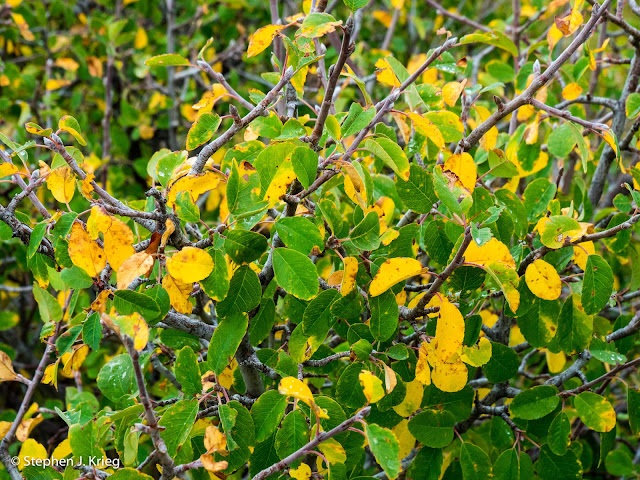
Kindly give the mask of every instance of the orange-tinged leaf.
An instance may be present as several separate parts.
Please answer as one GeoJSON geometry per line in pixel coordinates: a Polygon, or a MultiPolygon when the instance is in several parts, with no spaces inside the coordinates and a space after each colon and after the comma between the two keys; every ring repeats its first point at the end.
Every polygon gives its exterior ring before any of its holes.
{"type": "Polygon", "coordinates": [[[174,278],[170,275],[165,275],[162,280],[162,287],[168,292],[170,299],[170,304],[178,313],[189,314],[192,312],[192,305],[189,298],[193,287],[191,283],[186,283],[174,278]]]}
{"type": "Polygon", "coordinates": [[[410,112],[406,115],[413,121],[414,128],[427,137],[442,151],[445,147],[445,141],[442,134],[436,125],[426,118],[417,113],[410,112]]]}
{"type": "Polygon", "coordinates": [[[574,100],[579,97],[582,93],[583,89],[578,83],[573,82],[566,85],[562,91],[562,97],[566,100],[570,100],[568,101],[574,100]]]}
{"type": "Polygon", "coordinates": [[[199,281],[209,276],[213,269],[214,265],[211,256],[203,250],[193,247],[185,247],[166,261],[167,268],[171,276],[185,283],[191,283],[199,281]]]}
{"type": "Polygon", "coordinates": [[[207,427],[205,432],[204,443],[207,453],[218,452],[225,451],[227,447],[226,435],[219,430],[217,426],[212,425],[207,427]]]}
{"type": "Polygon", "coordinates": [[[114,270],[118,271],[124,261],[134,255],[135,251],[133,247],[134,239],[133,233],[127,224],[115,217],[108,214],[103,207],[95,206],[91,209],[91,214],[87,222],[87,230],[94,239],[98,238],[98,233],[102,233],[104,237],[104,249],[108,262],[114,270]]]}
{"type": "Polygon", "coordinates": [[[62,166],[51,171],[46,181],[48,187],[55,199],[59,202],[67,204],[72,200],[75,192],[75,177],[70,167],[66,166],[62,166]]]}
{"type": "Polygon", "coordinates": [[[464,337],[465,326],[464,319],[456,306],[448,302],[443,302],[440,307],[436,329],[434,344],[435,361],[436,365],[443,362],[447,362],[459,349],[462,345],[464,337]]]}
{"type": "Polygon", "coordinates": [[[303,402],[309,406],[319,418],[329,418],[326,412],[317,405],[314,400],[311,391],[307,385],[295,377],[285,377],[279,382],[278,390],[282,395],[291,396],[303,402]]]}
{"type": "Polygon", "coordinates": [[[153,268],[154,262],[155,262],[154,257],[145,251],[143,251],[132,255],[121,263],[120,267],[117,271],[117,289],[125,289],[137,278],[141,275],[148,276],[153,268]]]}
{"type": "Polygon", "coordinates": [[[426,270],[418,260],[411,258],[396,257],[388,260],[381,265],[370,286],[369,291],[370,296],[374,297],[383,293],[394,285],[411,277],[425,273],[426,270]]]}
{"type": "Polygon", "coordinates": [[[470,154],[463,152],[464,153],[451,155],[444,164],[443,171],[448,171],[454,173],[457,177],[456,185],[465,188],[470,192],[473,193],[475,186],[477,175],[477,171],[475,163],[470,154]]]}
{"type": "MultiPolygon", "coordinates": [[[[203,466],[207,471],[215,473],[216,472],[220,472],[228,468],[228,461],[215,461],[213,456],[204,454],[199,457],[203,466]]],[[[218,478],[217,475],[213,477],[218,478]]]]}
{"type": "Polygon", "coordinates": [[[81,183],[81,188],[80,190],[82,195],[88,200],[92,201],[92,194],[94,190],[93,182],[96,176],[92,173],[88,173],[85,178],[81,183]]]}
{"type": "Polygon", "coordinates": [[[102,248],[95,243],[79,222],[74,222],[72,226],[71,233],[69,239],[69,245],[68,249],[70,258],[73,264],[85,270],[89,276],[96,277],[105,267],[107,262],[107,258],[102,248]]]}
{"type": "Polygon", "coordinates": [[[111,293],[111,290],[105,289],[100,292],[95,299],[91,304],[90,308],[94,311],[100,313],[104,313],[106,310],[106,303],[111,293]]]}
{"type": "Polygon", "coordinates": [[[481,246],[472,241],[466,251],[464,256],[465,262],[471,263],[483,266],[487,266],[493,263],[497,263],[515,270],[515,262],[508,248],[505,244],[494,238],[481,246]]]}
{"type": "Polygon", "coordinates": [[[4,352],[0,350],[0,382],[5,381],[11,381],[16,379],[17,375],[14,370],[10,357],[4,352]]]}
{"type": "Polygon", "coordinates": [[[267,25],[260,28],[251,35],[249,39],[249,44],[247,52],[247,56],[250,57],[257,55],[266,49],[270,45],[277,34],[286,27],[282,25],[267,25]]]}
{"type": "Polygon", "coordinates": [[[534,295],[545,300],[555,300],[561,295],[562,282],[556,270],[553,266],[541,259],[537,259],[528,266],[525,273],[525,279],[528,287],[534,295]]]}
{"type": "Polygon", "coordinates": [[[358,270],[358,261],[356,257],[347,257],[343,259],[344,267],[344,271],[341,284],[340,291],[341,295],[345,296],[349,294],[355,287],[356,283],[356,277],[358,270]]]}

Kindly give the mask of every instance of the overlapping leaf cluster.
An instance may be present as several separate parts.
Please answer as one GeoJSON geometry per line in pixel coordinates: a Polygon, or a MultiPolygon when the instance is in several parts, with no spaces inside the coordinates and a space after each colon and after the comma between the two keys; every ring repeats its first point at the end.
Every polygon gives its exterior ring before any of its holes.
{"type": "Polygon", "coordinates": [[[0,479],[274,478],[549,479],[637,475],[640,456],[639,330],[640,260],[636,239],[640,205],[637,133],[640,127],[640,8],[603,2],[519,2],[487,8],[412,1],[272,2],[193,3],[116,2],[115,7],[53,2],[47,8],[13,0],[1,9],[0,103],[8,113],[0,135],[0,248],[3,252],[0,292],[0,382],[4,398],[0,415],[0,479]]]}

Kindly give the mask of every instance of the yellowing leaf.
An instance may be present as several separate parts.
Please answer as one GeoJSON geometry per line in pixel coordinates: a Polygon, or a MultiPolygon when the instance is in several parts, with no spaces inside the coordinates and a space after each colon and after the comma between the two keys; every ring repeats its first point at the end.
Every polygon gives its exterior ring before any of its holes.
{"type": "Polygon", "coordinates": [[[68,376],[72,375],[72,371],[78,371],[81,366],[88,355],[90,351],[89,345],[80,345],[74,347],[73,353],[68,357],[64,363],[63,373],[68,376]]]}
{"type": "MultiPolygon", "coordinates": [[[[480,140],[480,147],[487,152],[495,148],[497,143],[498,133],[498,129],[494,126],[487,131],[480,140]]],[[[476,115],[476,122],[479,123],[483,122],[489,118],[492,112],[490,112],[487,108],[482,106],[476,105],[474,107],[476,115]]]]}
{"type": "Polygon", "coordinates": [[[398,458],[401,460],[408,456],[412,451],[415,445],[416,441],[415,437],[410,433],[408,425],[409,422],[408,419],[402,419],[396,426],[392,428],[392,431],[398,441],[399,447],[399,453],[398,458]]]}
{"type": "Polygon", "coordinates": [[[349,294],[355,287],[356,283],[356,277],[358,270],[358,262],[357,258],[353,257],[347,257],[343,259],[344,265],[344,271],[341,284],[340,291],[341,295],[345,296],[349,294]]]}
{"type": "Polygon", "coordinates": [[[566,357],[564,352],[560,352],[555,354],[545,349],[545,355],[547,363],[547,367],[550,373],[555,374],[560,372],[563,370],[566,363],[566,357]]]}
{"type": "Polygon", "coordinates": [[[57,390],[58,388],[57,383],[58,385],[58,369],[59,361],[57,361],[49,365],[45,368],[45,371],[41,383],[51,385],[57,390]]]}
{"type": "Polygon", "coordinates": [[[475,367],[479,367],[487,363],[491,359],[492,349],[491,342],[485,337],[481,337],[477,345],[470,347],[462,347],[462,354],[459,358],[464,362],[475,367]]]}
{"type": "Polygon", "coordinates": [[[386,58],[380,58],[375,62],[376,69],[375,73],[378,81],[384,84],[388,85],[392,87],[399,87],[401,83],[393,71],[390,64],[386,58]]]}
{"type": "Polygon", "coordinates": [[[318,406],[315,402],[311,391],[307,385],[295,377],[285,377],[280,381],[278,389],[281,394],[293,397],[303,402],[309,406],[319,418],[329,418],[325,411],[318,406]]]}
{"type": "Polygon", "coordinates": [[[98,238],[98,234],[102,233],[104,237],[104,249],[108,262],[114,270],[118,271],[125,260],[126,260],[136,253],[133,247],[134,239],[133,233],[127,224],[113,216],[109,215],[102,207],[94,206],[91,211],[91,214],[87,222],[87,229],[93,239],[98,238]]]}
{"type": "Polygon", "coordinates": [[[145,251],[143,251],[132,255],[121,263],[120,267],[117,272],[117,289],[125,289],[137,278],[143,275],[148,276],[153,268],[155,262],[154,257],[145,251]]]}
{"type": "Polygon", "coordinates": [[[162,287],[168,292],[170,299],[170,304],[178,313],[189,314],[192,312],[192,305],[189,299],[192,289],[192,284],[183,282],[174,278],[170,275],[165,275],[162,280],[162,287]]]}
{"type": "Polygon", "coordinates": [[[443,135],[436,125],[426,118],[417,113],[409,112],[407,115],[413,122],[415,129],[428,138],[442,151],[445,147],[445,141],[443,135]]]}
{"type": "Polygon", "coordinates": [[[90,308],[94,311],[100,313],[104,313],[106,310],[106,303],[111,293],[110,289],[105,289],[98,294],[96,298],[91,304],[90,308]]]}
{"type": "Polygon", "coordinates": [[[207,453],[226,451],[227,444],[226,437],[216,426],[212,425],[207,427],[205,434],[204,443],[207,453]]]}
{"type": "Polygon", "coordinates": [[[88,200],[92,202],[92,194],[94,190],[93,182],[96,176],[92,173],[88,173],[85,178],[81,183],[80,193],[88,200]]]}
{"type": "Polygon", "coordinates": [[[577,8],[573,8],[570,14],[562,18],[555,17],[555,25],[558,29],[564,36],[568,36],[574,33],[579,27],[583,22],[583,17],[577,8]]]}
{"type": "Polygon", "coordinates": [[[359,379],[360,383],[363,388],[363,392],[367,400],[367,402],[372,404],[377,402],[384,397],[385,393],[383,388],[381,379],[380,379],[370,371],[364,370],[359,375],[359,379]]]}
{"type": "Polygon", "coordinates": [[[105,267],[107,262],[107,258],[104,252],[91,238],[79,222],[74,222],[72,226],[69,242],[68,252],[72,263],[86,271],[89,276],[96,277],[105,267]]]}
{"type": "Polygon", "coordinates": [[[68,438],[59,443],[57,447],[54,450],[51,455],[52,460],[56,460],[60,461],[70,455],[72,451],[69,438],[68,438]]]}
{"type": "Polygon", "coordinates": [[[434,343],[434,347],[436,364],[448,361],[452,355],[454,355],[462,345],[464,337],[465,326],[464,319],[456,306],[448,302],[443,302],[440,307],[434,343]]]}
{"type": "Polygon", "coordinates": [[[586,270],[586,266],[587,260],[589,255],[595,254],[595,248],[593,242],[589,241],[590,242],[583,242],[573,247],[574,254],[572,259],[574,263],[580,267],[583,271],[586,270]]]}
{"type": "Polygon", "coordinates": [[[574,82],[573,82],[566,85],[562,91],[562,97],[566,100],[570,100],[568,101],[574,100],[581,95],[583,90],[581,86],[574,82]]]}
{"type": "Polygon", "coordinates": [[[417,259],[399,257],[390,259],[381,265],[372,282],[369,289],[370,296],[378,296],[396,284],[407,279],[423,273],[427,271],[417,259]]]}
{"type": "Polygon", "coordinates": [[[114,331],[121,337],[125,335],[129,336],[134,342],[134,348],[140,352],[147,345],[149,337],[149,330],[147,325],[141,315],[136,312],[132,314],[123,316],[114,314],[110,315],[103,314],[101,318],[106,325],[114,331]]]}
{"type": "Polygon", "coordinates": [[[415,377],[418,381],[424,385],[431,385],[431,371],[428,360],[429,352],[433,350],[433,345],[426,342],[422,342],[420,348],[418,361],[416,367],[415,377]]]}
{"type": "Polygon", "coordinates": [[[350,198],[364,210],[367,208],[367,197],[366,188],[363,180],[354,166],[349,163],[343,163],[343,170],[346,172],[344,180],[344,185],[345,191],[350,198]]]}
{"type": "Polygon", "coordinates": [[[541,259],[537,259],[528,266],[525,273],[525,279],[528,287],[534,295],[545,300],[555,300],[561,295],[562,282],[556,270],[553,266],[541,259]]]}
{"type": "Polygon", "coordinates": [[[512,269],[515,269],[515,262],[508,248],[505,244],[494,238],[480,247],[472,241],[466,251],[464,257],[466,262],[483,266],[487,266],[492,263],[497,263],[512,269]]]}
{"type": "Polygon", "coordinates": [[[444,102],[449,106],[452,107],[456,104],[458,99],[463,91],[466,80],[462,82],[450,82],[445,85],[442,89],[442,94],[444,102]]]}
{"type": "Polygon", "coordinates": [[[424,395],[424,385],[417,379],[414,380],[406,384],[406,394],[404,400],[398,405],[393,407],[394,411],[401,416],[406,418],[413,414],[420,406],[424,395]]]}
{"type": "Polygon", "coordinates": [[[166,261],[167,268],[171,276],[185,283],[193,283],[204,279],[209,276],[213,269],[214,265],[211,256],[203,250],[193,247],[185,247],[166,261]]]}
{"type": "Polygon", "coordinates": [[[70,167],[66,166],[62,166],[51,171],[46,181],[47,186],[56,200],[62,203],[68,204],[73,198],[75,191],[75,177],[70,167]]]}
{"type": "Polygon", "coordinates": [[[347,456],[343,446],[334,438],[329,438],[318,445],[318,448],[330,464],[336,464],[345,463],[347,456]]]}
{"type": "Polygon", "coordinates": [[[216,188],[220,181],[220,177],[216,172],[208,171],[198,175],[186,175],[177,179],[169,185],[169,192],[167,198],[167,207],[173,207],[178,193],[182,191],[187,191],[194,203],[198,200],[199,196],[206,192],[216,188]]]}
{"type": "Polygon", "coordinates": [[[16,379],[17,375],[14,370],[10,357],[4,352],[0,350],[0,382],[5,381],[11,381],[16,379]]]}
{"type": "Polygon", "coordinates": [[[559,30],[555,23],[548,30],[546,38],[549,46],[549,49],[551,52],[559,40],[563,37],[563,33],[559,30]]]}
{"type": "Polygon", "coordinates": [[[277,34],[286,27],[279,25],[267,25],[260,28],[251,35],[249,39],[249,44],[247,52],[247,57],[252,57],[262,52],[270,45],[277,34]]]}
{"type": "Polygon", "coordinates": [[[71,80],[57,79],[48,79],[45,84],[45,88],[47,91],[51,91],[56,90],[62,88],[71,84],[71,80]]]}
{"type": "Polygon", "coordinates": [[[46,448],[35,440],[30,438],[22,444],[18,456],[20,460],[18,467],[19,471],[23,469],[27,463],[27,460],[33,464],[35,464],[36,459],[48,459],[48,456],[46,448]]]}
{"type": "Polygon", "coordinates": [[[289,475],[296,480],[309,480],[312,474],[311,469],[308,464],[302,463],[295,469],[289,469],[289,475]]]}
{"type": "Polygon", "coordinates": [[[448,171],[456,175],[458,179],[456,185],[466,188],[469,192],[473,193],[475,186],[477,175],[477,171],[475,163],[470,154],[464,152],[461,154],[454,154],[449,157],[444,164],[443,171],[448,171]]]}
{"type": "MultiPolygon", "coordinates": [[[[213,456],[204,454],[200,456],[201,463],[202,461],[203,466],[207,471],[215,473],[216,472],[220,472],[228,468],[228,461],[215,461],[213,456]]],[[[212,477],[220,478],[216,476],[212,477]]]]}
{"type": "Polygon", "coordinates": [[[463,362],[457,362],[455,363],[440,363],[435,366],[432,375],[433,384],[440,390],[444,392],[456,392],[463,389],[467,382],[468,372],[463,362]]]}
{"type": "Polygon", "coordinates": [[[270,207],[274,207],[286,193],[288,188],[295,179],[296,177],[291,160],[288,158],[280,164],[267,189],[264,195],[264,200],[268,202],[270,207]]]}
{"type": "Polygon", "coordinates": [[[16,166],[11,163],[6,162],[8,163],[1,163],[0,166],[0,178],[6,177],[14,174],[18,172],[18,170],[16,166]]]}

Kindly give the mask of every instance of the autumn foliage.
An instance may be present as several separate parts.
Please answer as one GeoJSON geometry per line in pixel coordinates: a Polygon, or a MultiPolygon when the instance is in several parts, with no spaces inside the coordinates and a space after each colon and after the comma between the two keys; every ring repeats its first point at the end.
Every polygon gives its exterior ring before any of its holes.
{"type": "Polygon", "coordinates": [[[635,0],[523,0],[484,2],[413,0],[72,1],[8,0],[0,9],[0,470],[0,479],[219,479],[374,480],[635,478],[640,472],[640,340],[640,253],[636,236],[640,214],[640,8],[635,0]]]}

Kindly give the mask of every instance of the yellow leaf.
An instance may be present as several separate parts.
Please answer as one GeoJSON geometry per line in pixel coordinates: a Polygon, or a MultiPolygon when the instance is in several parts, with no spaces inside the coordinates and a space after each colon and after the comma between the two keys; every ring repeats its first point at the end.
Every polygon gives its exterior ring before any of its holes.
{"type": "Polygon", "coordinates": [[[395,371],[390,368],[389,366],[384,363],[382,363],[385,375],[385,389],[386,393],[391,393],[397,385],[397,377],[395,371]]]}
{"type": "Polygon", "coordinates": [[[573,82],[566,85],[562,91],[562,97],[566,100],[570,100],[568,101],[574,100],[580,96],[583,90],[581,86],[574,82],[573,82]]]}
{"type": "Polygon", "coordinates": [[[531,123],[527,125],[524,135],[525,139],[525,143],[528,145],[532,145],[536,143],[538,139],[539,131],[539,125],[541,114],[541,112],[538,112],[531,123]]]}
{"type": "MultiPolygon", "coordinates": [[[[207,471],[215,473],[216,472],[220,472],[228,468],[228,461],[215,461],[213,455],[206,455],[204,454],[200,456],[201,463],[202,461],[203,466],[207,471]]],[[[212,477],[218,478],[216,475],[212,477]]]]}
{"type": "MultiPolygon", "coordinates": [[[[487,131],[480,140],[480,147],[487,152],[495,148],[497,143],[498,133],[498,129],[494,126],[487,131]]],[[[477,123],[483,122],[491,116],[491,112],[487,108],[482,106],[477,105],[473,108],[475,108],[476,115],[476,119],[477,123]]]]}
{"type": "Polygon", "coordinates": [[[105,267],[107,262],[107,258],[104,252],[91,238],[79,222],[74,222],[71,231],[68,250],[70,258],[73,264],[85,270],[89,276],[96,277],[105,267]]]}
{"type": "Polygon", "coordinates": [[[595,248],[593,242],[589,241],[590,242],[583,242],[573,247],[574,254],[572,259],[574,263],[580,267],[583,271],[586,270],[586,266],[587,260],[589,255],[595,254],[595,248]]]}
{"type": "Polygon", "coordinates": [[[492,349],[491,342],[485,337],[481,337],[477,345],[462,348],[462,354],[459,358],[464,362],[475,367],[479,367],[485,364],[491,359],[492,349]]]}
{"type": "Polygon", "coordinates": [[[418,361],[416,367],[415,376],[416,380],[420,381],[424,385],[431,385],[431,371],[428,360],[429,350],[433,350],[433,346],[426,342],[422,342],[420,348],[418,361]]]}
{"type": "Polygon", "coordinates": [[[207,454],[214,452],[226,451],[227,443],[225,434],[219,431],[218,427],[212,425],[206,428],[204,442],[207,454]]]}
{"type": "Polygon", "coordinates": [[[443,150],[445,147],[445,141],[442,134],[436,125],[426,118],[417,113],[410,112],[406,115],[413,121],[414,128],[433,142],[439,150],[443,150]]]}
{"type": "Polygon", "coordinates": [[[450,156],[445,162],[443,167],[443,171],[448,171],[454,173],[457,177],[456,185],[467,189],[471,193],[473,193],[475,186],[477,175],[477,171],[475,163],[470,154],[464,152],[461,154],[455,154],[450,156]]]}
{"type": "Polygon", "coordinates": [[[505,244],[494,238],[493,237],[490,241],[481,246],[477,246],[475,242],[471,242],[464,255],[465,261],[471,263],[483,266],[487,266],[492,263],[496,263],[515,270],[515,262],[508,248],[505,244]]]}
{"type": "Polygon", "coordinates": [[[133,247],[134,239],[133,233],[127,224],[113,216],[109,215],[103,207],[95,206],[91,209],[91,214],[87,222],[87,230],[95,240],[98,236],[98,233],[102,233],[104,237],[104,249],[108,262],[114,270],[118,271],[125,260],[126,260],[136,253],[133,247]]]}
{"type": "Polygon", "coordinates": [[[13,368],[12,362],[9,356],[4,352],[0,350],[0,382],[5,381],[12,381],[16,379],[17,375],[13,368]]]}
{"type": "Polygon", "coordinates": [[[111,293],[110,289],[106,289],[101,291],[96,298],[92,303],[90,307],[93,311],[100,313],[104,313],[106,309],[106,303],[111,293]]]}
{"type": "Polygon", "coordinates": [[[4,163],[0,164],[0,178],[6,177],[14,174],[18,172],[18,170],[16,166],[11,163],[6,162],[8,163],[4,163]]]}
{"type": "Polygon", "coordinates": [[[217,187],[218,183],[220,182],[220,178],[216,172],[208,171],[198,175],[186,175],[177,179],[169,185],[169,191],[167,199],[167,207],[173,207],[178,193],[182,191],[187,191],[190,195],[191,199],[195,203],[198,199],[200,195],[217,187]]]}
{"type": "Polygon", "coordinates": [[[27,462],[25,461],[28,460],[32,463],[37,459],[48,459],[48,456],[46,448],[35,440],[30,438],[22,444],[18,456],[20,460],[18,467],[19,470],[22,470],[27,462]]]}
{"type": "Polygon", "coordinates": [[[45,88],[47,91],[51,91],[59,89],[69,85],[72,83],[70,80],[58,79],[48,79],[45,84],[45,88]]]}
{"type": "Polygon", "coordinates": [[[456,104],[458,99],[463,91],[466,80],[462,82],[450,82],[445,85],[442,89],[442,94],[444,102],[449,106],[452,107],[456,104]]]}
{"type": "Polygon", "coordinates": [[[263,199],[268,202],[270,207],[274,207],[286,193],[288,188],[295,179],[296,177],[291,160],[288,158],[280,164],[265,193],[263,199]]]}
{"type": "Polygon", "coordinates": [[[312,474],[311,469],[307,464],[301,462],[300,466],[294,469],[289,469],[289,475],[296,480],[309,480],[312,474]]]}
{"type": "Polygon", "coordinates": [[[190,301],[190,295],[193,287],[191,283],[186,283],[174,278],[170,275],[165,275],[162,280],[162,285],[169,295],[171,305],[177,312],[185,314],[191,314],[192,310],[192,305],[190,301]]]}
{"type": "Polygon", "coordinates": [[[401,416],[406,418],[413,414],[420,406],[424,395],[424,385],[417,379],[416,379],[406,384],[406,395],[402,402],[398,405],[393,407],[394,411],[401,416]]]}
{"type": "Polygon", "coordinates": [[[134,42],[134,48],[137,49],[142,49],[146,47],[148,43],[148,37],[145,29],[141,27],[140,26],[137,30],[134,42]]]}
{"type": "Polygon", "coordinates": [[[381,294],[396,284],[410,278],[421,274],[427,271],[417,259],[399,257],[390,259],[381,265],[372,282],[369,289],[370,296],[374,297],[381,294]]]}
{"type": "Polygon", "coordinates": [[[72,451],[69,438],[66,439],[59,443],[57,447],[54,450],[51,455],[52,460],[57,460],[59,461],[71,455],[72,451]]]}
{"type": "Polygon", "coordinates": [[[307,385],[295,377],[285,377],[280,381],[278,389],[281,394],[293,397],[303,402],[309,406],[319,418],[329,418],[325,411],[318,406],[314,400],[311,391],[307,385]]]}
{"type": "Polygon", "coordinates": [[[247,52],[247,57],[252,57],[262,52],[270,45],[277,34],[286,27],[279,25],[267,25],[260,28],[251,35],[249,39],[249,44],[247,52]]]}
{"type": "Polygon", "coordinates": [[[79,68],[79,64],[72,58],[66,57],[62,57],[64,58],[57,58],[55,62],[55,65],[62,68],[67,71],[71,71],[74,72],[79,68]]]}
{"type": "Polygon", "coordinates": [[[356,283],[356,277],[358,270],[358,261],[356,257],[347,257],[343,259],[344,265],[344,271],[342,279],[340,291],[341,295],[345,296],[349,294],[355,287],[356,283]]]}
{"type": "Polygon", "coordinates": [[[462,345],[464,337],[465,326],[464,319],[456,306],[451,303],[447,302],[441,304],[436,329],[434,344],[435,358],[436,364],[448,361],[452,355],[454,355],[462,345]]]}
{"type": "Polygon", "coordinates": [[[344,163],[343,168],[346,173],[344,179],[344,185],[345,191],[350,198],[364,210],[367,208],[367,197],[366,188],[363,180],[354,166],[349,163],[344,163]]]}
{"type": "Polygon", "coordinates": [[[343,446],[334,438],[329,438],[318,445],[318,448],[330,464],[334,464],[345,463],[347,456],[343,446]]]}
{"type": "Polygon", "coordinates": [[[92,194],[94,190],[94,187],[92,183],[96,177],[93,173],[89,173],[81,183],[81,190],[80,188],[81,193],[87,200],[92,201],[92,194]]]}
{"type": "Polygon", "coordinates": [[[461,362],[457,362],[455,363],[440,363],[435,366],[432,375],[433,384],[440,390],[444,392],[456,392],[463,389],[467,382],[468,372],[466,366],[461,362]]]}
{"type": "Polygon", "coordinates": [[[185,247],[166,261],[167,268],[171,276],[185,283],[193,283],[204,279],[208,277],[212,271],[214,266],[211,256],[203,250],[193,247],[185,247]]]}
{"type": "Polygon", "coordinates": [[[175,226],[172,220],[171,219],[167,219],[165,223],[166,229],[161,238],[160,246],[163,248],[165,247],[169,238],[175,231],[175,226]]]}
{"type": "MultiPolygon", "coordinates": [[[[141,315],[136,312],[130,315],[123,316],[119,315],[114,315],[113,310],[111,315],[103,314],[101,318],[106,325],[122,338],[125,335],[129,336],[134,342],[134,348],[140,352],[147,345],[149,337],[149,330],[147,325],[141,315]]],[[[65,370],[67,368],[65,364],[65,370]]]]}
{"type": "Polygon", "coordinates": [[[57,385],[58,381],[58,367],[59,361],[55,361],[57,362],[51,364],[46,367],[42,380],[42,383],[54,386],[57,391],[58,387],[57,385]]]}
{"type": "Polygon", "coordinates": [[[144,251],[132,255],[121,263],[120,267],[117,272],[117,289],[125,289],[137,278],[142,275],[147,276],[149,275],[153,268],[155,261],[153,256],[144,251]]]}
{"type": "Polygon", "coordinates": [[[415,445],[416,440],[410,432],[408,427],[409,419],[402,419],[396,426],[391,429],[398,441],[399,447],[399,454],[398,458],[401,460],[408,456],[412,451],[415,445]]]}
{"type": "Polygon", "coordinates": [[[377,78],[379,82],[393,87],[397,87],[401,86],[401,83],[393,71],[390,64],[386,58],[380,58],[375,62],[376,69],[375,73],[377,78]]]}
{"type": "Polygon", "coordinates": [[[386,230],[380,237],[380,241],[384,246],[388,246],[392,241],[399,237],[400,233],[398,230],[389,229],[391,230],[386,230]]]}
{"type": "Polygon", "coordinates": [[[565,36],[569,36],[575,32],[583,22],[583,17],[576,7],[574,7],[569,15],[562,18],[555,17],[555,25],[560,32],[565,36]]]}
{"type": "Polygon", "coordinates": [[[73,198],[75,191],[75,177],[70,167],[64,166],[52,170],[47,178],[47,186],[56,200],[62,203],[68,204],[73,198]]]}
{"type": "Polygon", "coordinates": [[[381,379],[380,379],[371,372],[364,369],[359,375],[359,380],[368,403],[375,403],[384,397],[385,393],[383,388],[381,379]]]}
{"type": "Polygon", "coordinates": [[[548,369],[550,373],[554,374],[558,373],[562,371],[566,363],[566,357],[563,351],[555,354],[545,349],[545,353],[547,364],[548,369]]]}
{"type": "Polygon", "coordinates": [[[82,345],[74,347],[73,354],[64,362],[64,366],[63,373],[69,376],[72,374],[72,371],[78,371],[80,367],[88,355],[90,350],[89,345],[82,345]]]}
{"type": "Polygon", "coordinates": [[[561,294],[562,283],[559,275],[553,266],[541,259],[537,259],[528,266],[525,273],[525,279],[528,287],[534,295],[545,300],[556,300],[561,294]]]}
{"type": "MultiPolygon", "coordinates": [[[[35,417],[23,419],[17,429],[15,434],[18,441],[23,442],[27,441],[32,430],[40,423],[44,420],[44,418],[41,413],[35,417]]],[[[38,405],[33,403],[32,407],[36,406],[35,407],[35,411],[37,411],[38,405]]]]}

